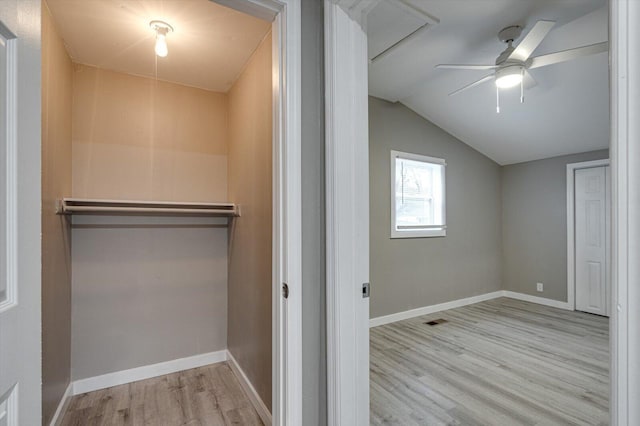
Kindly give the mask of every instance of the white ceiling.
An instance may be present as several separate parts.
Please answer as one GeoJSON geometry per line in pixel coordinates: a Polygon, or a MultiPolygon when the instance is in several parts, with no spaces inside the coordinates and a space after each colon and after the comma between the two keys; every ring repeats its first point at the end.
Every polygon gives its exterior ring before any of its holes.
{"type": "Polygon", "coordinates": [[[156,58],[154,52],[155,34],[148,25],[151,20],[158,19],[170,23],[175,30],[167,36],[169,56],[157,60],[157,78],[163,80],[225,93],[231,86],[254,51],[270,29],[270,23],[216,4],[208,0],[47,0],[58,30],[66,45],[69,54],[74,62],[137,75],[156,77],[156,58]]]}
{"type": "Polygon", "coordinates": [[[421,25],[406,18],[407,8],[394,10],[387,2],[400,2],[427,13],[440,21],[383,58],[369,65],[369,90],[371,95],[391,101],[399,101],[474,148],[503,165],[608,147],[609,120],[608,103],[608,55],[604,53],[529,71],[539,84],[525,91],[525,104],[519,104],[519,88],[501,91],[501,113],[497,115],[495,85],[489,82],[452,97],[449,93],[488,74],[490,72],[434,69],[438,63],[492,63],[505,46],[497,37],[498,30],[515,23],[525,27],[523,36],[538,19],[554,20],[558,23],[535,52],[534,56],[608,40],[607,0],[383,0],[373,11],[368,31],[375,48],[370,45],[370,58],[379,52],[382,46],[393,44],[401,34],[406,34],[421,25]]]}

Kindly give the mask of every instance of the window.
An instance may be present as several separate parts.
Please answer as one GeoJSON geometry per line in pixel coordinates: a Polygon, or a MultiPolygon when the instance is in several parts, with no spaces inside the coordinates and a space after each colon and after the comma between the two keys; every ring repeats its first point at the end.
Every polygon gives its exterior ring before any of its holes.
{"type": "Polygon", "coordinates": [[[437,237],[446,235],[445,198],[445,170],[446,162],[442,159],[395,151],[391,151],[391,186],[392,190],[391,203],[391,238],[437,237]]]}

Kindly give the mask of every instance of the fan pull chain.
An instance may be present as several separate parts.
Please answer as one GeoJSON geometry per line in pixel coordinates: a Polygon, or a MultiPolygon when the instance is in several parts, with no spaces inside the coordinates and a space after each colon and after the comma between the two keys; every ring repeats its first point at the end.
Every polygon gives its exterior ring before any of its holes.
{"type": "Polygon", "coordinates": [[[496,113],[500,113],[499,93],[499,87],[496,86],[496,113]]]}
{"type": "Polygon", "coordinates": [[[522,77],[520,85],[521,87],[521,91],[520,102],[523,103],[524,103],[524,82],[525,74],[524,67],[521,72],[522,72],[522,77]]]}

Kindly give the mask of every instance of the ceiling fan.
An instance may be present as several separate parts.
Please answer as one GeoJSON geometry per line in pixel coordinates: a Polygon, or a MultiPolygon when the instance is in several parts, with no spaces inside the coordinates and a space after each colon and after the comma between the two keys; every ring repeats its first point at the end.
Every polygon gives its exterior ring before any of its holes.
{"type": "MultiPolygon", "coordinates": [[[[522,26],[509,26],[499,32],[498,38],[507,44],[507,48],[500,54],[493,65],[438,64],[435,68],[474,70],[493,70],[492,73],[449,94],[449,96],[457,94],[491,80],[495,80],[497,97],[500,89],[521,85],[521,102],[523,102],[524,80],[526,79],[533,84],[535,83],[528,70],[563,62],[586,56],[608,51],[608,41],[534,57],[530,57],[555,24],[555,21],[539,20],[518,45],[514,48],[513,43],[522,33],[522,26]]],[[[497,109],[499,113],[499,103],[497,109]]]]}

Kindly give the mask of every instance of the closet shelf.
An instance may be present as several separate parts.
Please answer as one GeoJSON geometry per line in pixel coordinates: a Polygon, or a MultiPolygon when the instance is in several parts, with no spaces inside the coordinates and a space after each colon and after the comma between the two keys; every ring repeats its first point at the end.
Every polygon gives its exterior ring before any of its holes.
{"type": "Polygon", "coordinates": [[[85,199],[75,198],[64,198],[58,201],[57,213],[67,215],[82,214],[105,215],[137,215],[160,216],[197,216],[220,217],[240,217],[240,207],[232,203],[201,203],[179,202],[147,201],[121,200],[85,199]]]}

